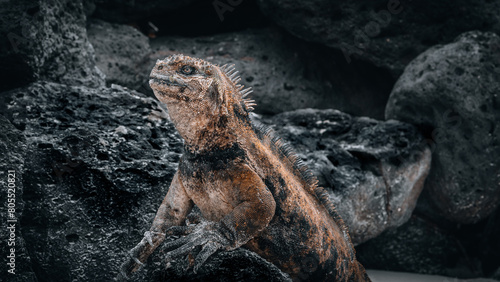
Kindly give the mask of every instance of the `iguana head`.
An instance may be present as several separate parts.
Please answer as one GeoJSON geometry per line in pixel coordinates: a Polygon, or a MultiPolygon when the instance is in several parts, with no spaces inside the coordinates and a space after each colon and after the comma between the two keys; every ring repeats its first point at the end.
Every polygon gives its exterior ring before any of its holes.
{"type": "Polygon", "coordinates": [[[194,139],[218,133],[235,117],[248,116],[248,111],[253,109],[253,101],[243,98],[252,91],[248,89],[243,90],[243,86],[239,84],[240,78],[236,76],[237,72],[231,67],[224,66],[220,67],[202,60],[182,55],[173,55],[162,60],[158,60],[150,75],[150,85],[156,97],[162,102],[166,104],[171,118],[182,137],[189,143],[201,142],[194,139]]]}

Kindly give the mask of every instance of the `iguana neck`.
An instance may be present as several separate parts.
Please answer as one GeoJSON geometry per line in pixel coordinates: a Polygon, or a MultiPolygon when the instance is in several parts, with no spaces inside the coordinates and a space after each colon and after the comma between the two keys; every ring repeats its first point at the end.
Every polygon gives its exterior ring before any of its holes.
{"type": "Polygon", "coordinates": [[[204,153],[212,150],[215,148],[223,149],[233,146],[237,140],[235,129],[237,125],[233,124],[235,121],[226,115],[210,112],[209,111],[202,113],[201,112],[193,113],[191,109],[187,109],[173,104],[167,104],[168,111],[171,119],[179,133],[185,142],[185,148],[192,153],[204,153]]]}

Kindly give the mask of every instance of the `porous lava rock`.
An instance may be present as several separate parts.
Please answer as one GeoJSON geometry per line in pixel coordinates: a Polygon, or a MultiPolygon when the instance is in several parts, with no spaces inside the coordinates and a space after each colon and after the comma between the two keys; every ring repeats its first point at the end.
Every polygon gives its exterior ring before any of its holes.
{"type": "Polygon", "coordinates": [[[0,187],[2,187],[2,193],[0,193],[0,202],[2,206],[2,211],[0,214],[0,236],[4,241],[0,248],[0,252],[4,257],[4,263],[1,264],[0,270],[7,279],[14,282],[37,281],[32,267],[30,255],[26,247],[26,243],[22,235],[22,222],[21,218],[25,209],[23,181],[23,176],[25,169],[25,160],[27,147],[25,139],[21,131],[17,129],[2,115],[0,115],[0,153],[0,169],[0,187]]]}
{"type": "Polygon", "coordinates": [[[38,79],[76,85],[83,85],[91,87],[96,87],[104,85],[104,74],[95,66],[94,51],[88,39],[85,27],[86,19],[81,0],[74,1],[70,0],[38,1],[20,0],[22,1],[3,1],[0,6],[0,34],[0,74],[3,82],[0,86],[0,91],[3,91],[28,84],[38,79]]]}
{"type": "Polygon", "coordinates": [[[22,180],[25,208],[21,219],[22,235],[31,258],[31,266],[39,281],[111,281],[125,258],[127,250],[134,246],[147,228],[168,188],[168,184],[176,169],[182,145],[182,141],[156,101],[141,94],[118,87],[110,88],[91,88],[83,86],[71,86],[50,82],[38,82],[26,87],[2,93],[0,106],[4,114],[26,137],[27,149],[22,180]]]}
{"type": "Polygon", "coordinates": [[[87,30],[89,40],[92,44],[95,51],[96,64],[105,75],[107,85],[118,84],[136,90],[143,88],[148,88],[149,72],[152,67],[149,64],[149,57],[151,50],[148,37],[132,26],[126,25],[108,23],[100,20],[92,19],[89,23],[87,30]]]}
{"type": "Polygon", "coordinates": [[[474,223],[486,217],[500,204],[500,163],[497,159],[500,155],[500,37],[493,33],[469,32],[460,36],[451,44],[434,46],[420,55],[410,63],[395,85],[388,102],[386,110],[386,118],[399,120],[417,125],[422,129],[433,151],[432,169],[426,183],[430,198],[440,213],[450,220],[460,223],[474,223]]]}

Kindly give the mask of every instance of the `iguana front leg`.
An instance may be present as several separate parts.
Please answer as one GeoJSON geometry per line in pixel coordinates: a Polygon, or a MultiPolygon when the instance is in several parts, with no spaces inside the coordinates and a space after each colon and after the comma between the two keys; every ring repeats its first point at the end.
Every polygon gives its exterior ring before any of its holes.
{"type": "Polygon", "coordinates": [[[213,254],[219,249],[228,250],[236,249],[246,243],[253,238],[268,225],[274,215],[276,204],[272,194],[265,185],[259,176],[247,166],[245,165],[243,170],[235,169],[227,173],[231,176],[231,181],[232,186],[225,190],[229,193],[237,193],[231,198],[239,199],[234,209],[225,216],[219,222],[207,221],[203,221],[194,227],[186,229],[187,236],[175,240],[166,244],[165,249],[173,249],[166,254],[167,260],[190,253],[196,246],[202,246],[201,250],[195,258],[193,271],[196,272],[203,263],[213,254]]]}
{"type": "MultiPolygon", "coordinates": [[[[168,192],[158,210],[152,225],[149,231],[146,231],[144,237],[139,244],[129,251],[129,257],[126,262],[122,264],[117,280],[119,281],[128,279],[131,274],[139,269],[156,248],[164,241],[167,231],[170,227],[180,225],[185,219],[187,215],[193,207],[193,203],[187,195],[179,179],[178,173],[175,173],[168,192]]],[[[171,231],[175,231],[174,227],[171,231]]]]}

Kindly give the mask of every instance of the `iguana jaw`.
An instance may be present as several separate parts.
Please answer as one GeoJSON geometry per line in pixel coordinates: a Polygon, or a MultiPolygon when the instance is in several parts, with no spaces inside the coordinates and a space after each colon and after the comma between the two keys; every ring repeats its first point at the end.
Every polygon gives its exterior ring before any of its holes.
{"type": "Polygon", "coordinates": [[[154,74],[149,77],[151,78],[150,83],[152,81],[156,83],[162,84],[166,84],[170,86],[188,86],[184,84],[179,82],[172,76],[167,76],[159,74],[154,74]]]}
{"type": "Polygon", "coordinates": [[[188,98],[183,95],[178,94],[183,93],[186,88],[189,88],[189,86],[176,80],[173,76],[166,76],[158,74],[155,74],[150,76],[149,84],[154,91],[155,95],[159,96],[158,99],[165,98],[172,98],[178,100],[185,100],[188,98]]]}

